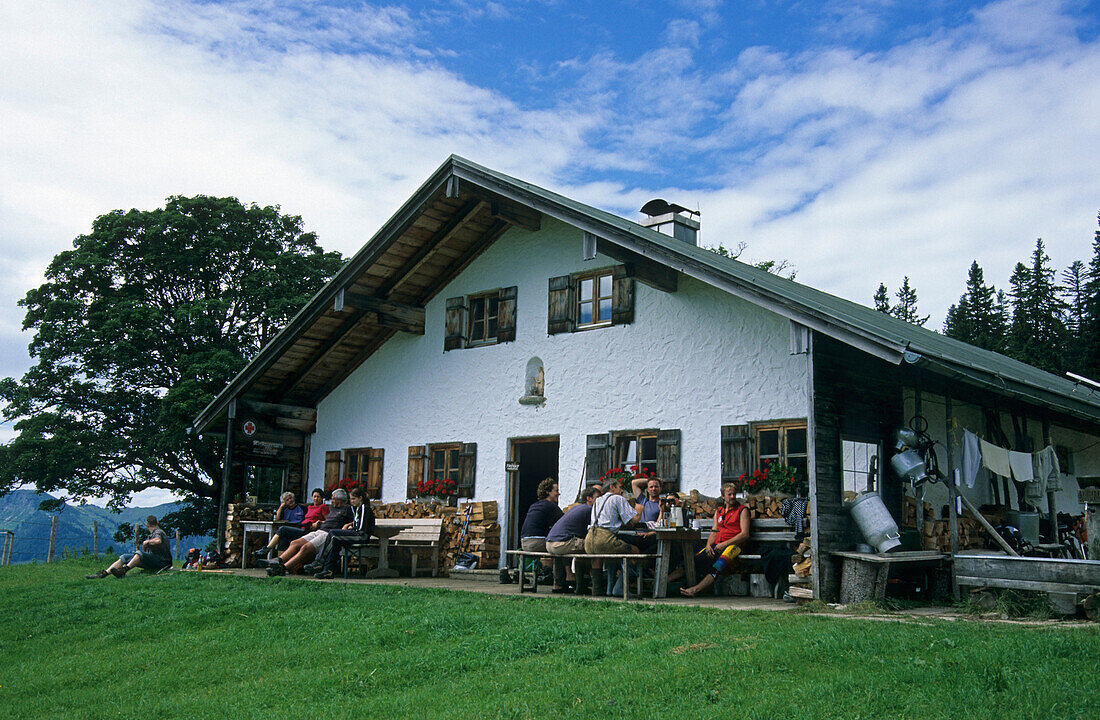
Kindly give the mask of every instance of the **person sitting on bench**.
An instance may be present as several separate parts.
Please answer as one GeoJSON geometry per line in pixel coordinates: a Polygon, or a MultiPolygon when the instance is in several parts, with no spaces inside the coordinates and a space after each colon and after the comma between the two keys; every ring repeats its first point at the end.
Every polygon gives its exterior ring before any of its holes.
{"type": "MultiPolygon", "coordinates": [[[[581,493],[580,502],[567,509],[562,516],[550,529],[546,537],[546,551],[555,555],[568,555],[584,553],[584,541],[589,525],[592,505],[601,493],[596,487],[590,486],[581,493]]],[[[561,592],[569,589],[570,581],[577,581],[569,564],[564,567],[565,574],[564,581],[559,575],[559,567],[563,564],[561,560],[555,560],[554,569],[554,587],[561,586],[562,590],[552,590],[552,592],[561,592]]],[[[582,570],[579,563],[578,571],[582,570]]]]}
{"type": "MultiPolygon", "coordinates": [[[[586,536],[584,545],[586,554],[639,554],[638,548],[619,537],[616,533],[622,529],[636,526],[640,519],[640,515],[623,495],[622,478],[612,478],[604,487],[606,494],[595,500],[591,512],[590,527],[586,536]]],[[[622,587],[616,583],[616,570],[612,565],[612,569],[604,571],[608,595],[620,595],[622,587]]],[[[600,575],[593,568],[593,584],[595,588],[600,575]]]]}
{"type": "Polygon", "coordinates": [[[353,514],[352,521],[342,528],[330,531],[329,536],[319,560],[304,567],[305,572],[315,571],[314,577],[318,579],[332,579],[343,550],[355,541],[366,540],[373,534],[375,527],[375,516],[363,490],[357,486],[350,491],[350,503],[353,514]]]}
{"type": "MultiPolygon", "coordinates": [[[[521,546],[524,550],[538,552],[547,552],[546,540],[550,528],[564,515],[558,504],[560,494],[557,481],[553,478],[548,477],[540,482],[536,490],[537,499],[528,509],[520,531],[521,546]]],[[[561,560],[540,559],[546,573],[552,566],[554,570],[554,582],[552,591],[561,593],[563,589],[562,581],[561,560]]]]}
{"type": "Polygon", "coordinates": [[[312,491],[312,504],[304,509],[296,503],[292,493],[286,492],[280,497],[281,503],[274,515],[274,520],[292,523],[281,527],[272,535],[269,542],[254,553],[257,560],[264,560],[276,547],[281,553],[289,546],[290,542],[303,536],[310,531],[318,529],[332,508],[325,504],[322,490],[318,488],[312,491]]]}
{"type": "Polygon", "coordinates": [[[330,531],[344,527],[352,521],[353,513],[348,504],[348,495],[346,491],[338,488],[332,492],[332,509],[318,529],[292,541],[286,550],[273,560],[262,560],[261,564],[266,566],[268,576],[286,575],[287,571],[296,572],[315,557],[327,540],[330,531]]]}
{"type": "Polygon", "coordinates": [[[713,528],[707,539],[705,548],[695,555],[696,567],[696,575],[703,575],[695,586],[681,589],[681,594],[687,597],[694,597],[700,592],[713,585],[719,577],[732,571],[736,562],[736,558],[750,538],[751,513],[748,507],[739,503],[734,485],[727,482],[722,488],[723,506],[717,509],[713,521],[713,528]],[[705,568],[707,564],[711,564],[709,571],[705,568]]]}
{"type": "Polygon", "coordinates": [[[146,519],[146,524],[150,537],[141,543],[141,549],[133,553],[126,553],[120,556],[111,566],[94,574],[86,575],[86,579],[100,579],[112,574],[115,578],[122,578],[130,570],[136,567],[140,567],[149,571],[156,572],[172,566],[172,559],[167,534],[160,528],[157,518],[150,514],[146,519]]]}

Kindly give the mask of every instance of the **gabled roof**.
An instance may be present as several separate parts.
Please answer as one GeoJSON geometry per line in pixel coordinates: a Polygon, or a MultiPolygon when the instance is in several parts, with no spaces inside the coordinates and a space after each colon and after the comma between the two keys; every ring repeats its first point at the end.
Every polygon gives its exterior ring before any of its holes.
{"type": "Polygon", "coordinates": [[[942,375],[1094,424],[1100,423],[1100,395],[1070,381],[996,353],[986,351],[671,237],[631,221],[452,155],[382,228],[196,418],[194,427],[204,432],[225,416],[230,401],[239,398],[313,407],[398,330],[416,330],[417,316],[423,333],[423,305],[511,226],[536,229],[544,213],[596,236],[600,252],[630,264],[644,283],[647,276],[659,287],[679,273],[691,276],[894,364],[919,363],[942,375]]]}

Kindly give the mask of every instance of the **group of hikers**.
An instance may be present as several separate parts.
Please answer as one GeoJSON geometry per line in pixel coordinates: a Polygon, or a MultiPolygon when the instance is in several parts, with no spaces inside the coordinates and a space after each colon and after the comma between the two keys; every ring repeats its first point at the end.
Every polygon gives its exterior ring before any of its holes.
{"type": "MultiPolygon", "coordinates": [[[[680,501],[675,494],[663,495],[660,478],[636,478],[631,484],[636,500],[626,499],[622,479],[616,477],[584,489],[576,503],[562,511],[557,503],[560,495],[557,481],[550,477],[542,481],[536,491],[537,499],[529,508],[519,534],[522,550],[565,556],[580,554],[641,554],[651,552],[657,543],[655,529],[680,501]]],[[[692,597],[714,584],[718,577],[733,570],[735,558],[749,541],[751,516],[747,507],[739,503],[734,485],[727,484],[722,487],[722,504],[715,513],[712,532],[693,558],[682,558],[677,551],[671,558],[673,569],[668,578],[671,583],[684,576],[684,562],[693,562],[699,582],[680,591],[684,596],[692,597]]],[[[625,580],[617,563],[604,568],[596,558],[588,562],[592,586],[580,589],[598,595],[621,595],[625,580]]],[[[574,592],[579,580],[571,564],[563,558],[542,559],[546,574],[552,572],[552,593],[574,592]]]]}
{"type": "MultiPolygon", "coordinates": [[[[625,498],[622,478],[616,478],[586,488],[575,503],[563,511],[558,504],[560,495],[557,481],[549,477],[538,485],[535,502],[529,507],[520,531],[522,549],[564,557],[543,560],[546,574],[552,573],[552,593],[573,592],[579,579],[564,556],[580,554],[635,554],[651,552],[657,542],[652,528],[659,526],[666,513],[680,501],[675,494],[661,496],[661,480],[655,477],[635,479],[631,487],[637,500],[625,498]]],[[[361,488],[336,489],[331,494],[331,505],[325,503],[324,492],[314,488],[309,506],[302,507],[291,492],[283,492],[273,518],[283,523],[264,546],[254,552],[258,564],[265,567],[268,577],[305,572],[319,579],[333,579],[344,546],[374,534],[375,515],[361,488]]],[[[751,516],[747,507],[739,503],[733,484],[722,486],[722,504],[714,514],[713,527],[705,543],[691,559],[672,555],[669,582],[684,576],[684,562],[693,562],[699,582],[680,591],[690,598],[714,584],[719,576],[732,570],[734,559],[749,540],[751,516]]],[[[151,514],[146,520],[149,535],[136,552],[121,555],[112,565],[86,578],[123,577],[130,569],[141,568],[155,572],[172,566],[168,537],[151,514]]],[[[592,594],[621,595],[624,580],[618,567],[602,568],[596,559],[589,562],[592,594]]]]}

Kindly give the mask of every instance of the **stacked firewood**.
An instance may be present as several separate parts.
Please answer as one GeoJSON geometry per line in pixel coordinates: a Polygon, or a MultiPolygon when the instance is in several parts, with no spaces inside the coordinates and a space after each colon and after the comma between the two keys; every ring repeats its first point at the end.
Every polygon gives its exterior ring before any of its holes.
{"type": "MultiPolygon", "coordinates": [[[[226,525],[226,542],[224,550],[224,561],[229,565],[238,565],[240,560],[243,536],[242,521],[269,521],[273,519],[273,511],[261,509],[245,503],[230,503],[227,508],[226,525]]],[[[250,534],[248,551],[253,552],[266,544],[266,537],[261,533],[250,534]]]]}
{"type": "Polygon", "coordinates": [[[792,567],[792,572],[800,578],[808,578],[812,571],[812,548],[809,537],[802,540],[791,557],[792,567]]]}
{"type": "MultiPolygon", "coordinates": [[[[782,518],[781,507],[785,497],[781,497],[762,495],[750,495],[744,498],[743,502],[750,510],[754,518],[782,518]]],[[[704,519],[709,519],[713,517],[718,507],[722,502],[720,498],[710,498],[693,489],[690,493],[680,493],[683,506],[691,508],[695,518],[704,519]]],[[[807,516],[809,516],[809,506],[807,505],[807,516]]]]}
{"type": "Polygon", "coordinates": [[[461,504],[455,521],[460,524],[466,516],[469,509],[469,523],[461,551],[470,552],[478,558],[478,567],[482,569],[494,568],[499,564],[500,554],[500,526],[497,522],[497,501],[478,502],[461,504]]]}
{"type": "MultiPolygon", "coordinates": [[[[923,505],[924,516],[923,545],[924,550],[934,550],[942,552],[951,552],[950,532],[950,522],[946,519],[937,520],[931,505],[925,501],[923,505]]],[[[982,524],[965,508],[958,519],[958,549],[987,548],[988,536],[982,524]]],[[[903,496],[901,528],[917,528],[917,502],[913,497],[903,496]]],[[[994,526],[1003,520],[1002,516],[984,513],[982,514],[994,526]]]]}

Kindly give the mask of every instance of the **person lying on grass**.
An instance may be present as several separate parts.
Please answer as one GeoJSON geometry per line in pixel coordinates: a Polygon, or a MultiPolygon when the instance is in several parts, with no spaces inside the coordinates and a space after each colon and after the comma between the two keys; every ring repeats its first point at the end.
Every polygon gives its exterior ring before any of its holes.
{"type": "Polygon", "coordinates": [[[138,567],[155,572],[172,566],[172,559],[168,539],[165,533],[159,526],[156,516],[151,515],[146,518],[146,524],[150,537],[141,543],[141,549],[136,552],[123,554],[109,567],[94,574],[86,575],[86,579],[100,579],[112,575],[118,578],[123,577],[131,569],[138,567]]]}
{"type": "Polygon", "coordinates": [[[285,575],[287,571],[296,572],[316,557],[328,538],[329,531],[346,527],[353,519],[353,513],[348,504],[348,495],[346,491],[338,488],[332,492],[332,510],[318,528],[301,537],[292,541],[286,550],[273,560],[261,560],[260,564],[265,565],[269,576],[285,575]]]}
{"type": "Polygon", "coordinates": [[[714,517],[713,528],[707,539],[706,545],[695,557],[697,575],[706,572],[695,586],[681,589],[681,594],[687,597],[694,597],[700,592],[713,585],[719,576],[731,572],[736,562],[736,558],[749,539],[750,533],[751,514],[747,506],[742,505],[738,502],[734,485],[726,483],[722,488],[723,506],[718,508],[714,517]],[[711,564],[709,571],[705,568],[707,564],[711,564]]]}
{"type": "Polygon", "coordinates": [[[286,549],[292,541],[302,537],[310,531],[318,529],[330,511],[330,507],[324,504],[324,497],[321,489],[314,489],[312,493],[312,503],[306,510],[296,503],[293,493],[286,492],[280,497],[281,503],[274,515],[274,520],[287,522],[292,524],[279,527],[271,537],[269,542],[254,553],[257,560],[265,559],[277,547],[280,552],[286,549]]]}
{"type": "Polygon", "coordinates": [[[330,530],[328,540],[317,559],[302,568],[305,573],[313,572],[317,579],[333,579],[342,550],[360,538],[368,538],[375,530],[375,517],[372,509],[366,499],[364,491],[357,487],[350,490],[350,503],[353,515],[352,521],[341,528],[330,530]]]}

